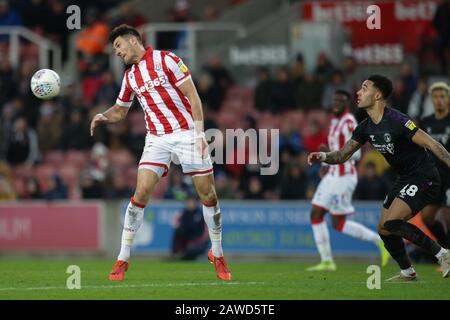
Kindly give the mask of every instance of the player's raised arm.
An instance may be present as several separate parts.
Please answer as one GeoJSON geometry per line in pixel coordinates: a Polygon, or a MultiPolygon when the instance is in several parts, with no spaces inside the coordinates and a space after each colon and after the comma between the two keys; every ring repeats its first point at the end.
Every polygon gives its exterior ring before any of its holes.
{"type": "Polygon", "coordinates": [[[103,113],[96,114],[93,118],[91,122],[90,129],[90,133],[92,137],[94,132],[96,126],[101,123],[114,123],[123,120],[126,116],[128,112],[129,108],[127,107],[123,107],[117,104],[114,104],[113,106],[103,113]]]}
{"type": "Polygon", "coordinates": [[[356,151],[360,149],[361,144],[354,140],[350,138],[341,150],[335,151],[324,153],[326,152],[313,152],[308,155],[308,164],[324,162],[330,164],[335,164],[342,163],[348,160],[356,151]]]}
{"type": "Polygon", "coordinates": [[[443,145],[434,139],[423,130],[419,129],[412,138],[413,142],[423,147],[428,149],[435,154],[437,158],[446,163],[449,168],[450,166],[450,153],[445,149],[443,145]]]}

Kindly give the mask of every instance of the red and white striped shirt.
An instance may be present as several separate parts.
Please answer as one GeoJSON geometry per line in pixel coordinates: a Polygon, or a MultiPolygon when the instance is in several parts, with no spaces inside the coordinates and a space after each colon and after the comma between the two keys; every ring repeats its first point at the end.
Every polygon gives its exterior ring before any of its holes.
{"type": "MultiPolygon", "coordinates": [[[[328,145],[331,151],[337,151],[341,149],[345,144],[352,136],[353,131],[357,125],[357,121],[351,112],[346,111],[338,117],[334,117],[331,121],[330,127],[328,135],[328,145]]],[[[356,174],[355,162],[353,159],[349,159],[349,160],[343,163],[335,165],[331,165],[328,173],[332,176],[337,176],[352,175],[356,174]]]]}
{"type": "Polygon", "coordinates": [[[194,129],[194,123],[191,110],[191,106],[187,98],[178,88],[182,83],[191,78],[190,72],[180,58],[171,52],[156,50],[152,48],[147,48],[145,53],[139,62],[133,64],[126,72],[123,79],[121,89],[118,97],[115,103],[123,107],[130,107],[136,95],[144,112],[147,131],[152,134],[159,135],[167,134],[179,131],[183,129],[194,129]]]}

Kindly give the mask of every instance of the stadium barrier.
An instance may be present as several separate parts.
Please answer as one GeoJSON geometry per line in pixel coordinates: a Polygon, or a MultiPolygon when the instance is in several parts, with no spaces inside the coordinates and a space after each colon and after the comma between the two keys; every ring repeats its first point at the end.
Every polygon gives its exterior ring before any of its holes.
{"type": "MultiPolygon", "coordinates": [[[[41,253],[58,254],[89,253],[116,256],[119,251],[123,219],[128,200],[121,201],[56,201],[52,202],[40,201],[0,202],[0,254],[9,253],[41,253]]],[[[251,256],[294,256],[317,255],[309,217],[311,205],[306,201],[281,201],[277,202],[255,201],[221,201],[221,207],[223,222],[223,245],[228,254],[251,256]]],[[[167,255],[170,251],[175,217],[182,209],[185,203],[173,201],[156,201],[146,207],[143,224],[136,237],[133,252],[140,255],[167,255]]],[[[370,257],[378,255],[378,248],[372,244],[349,237],[334,230],[329,222],[331,242],[334,256],[370,257]]],[[[381,202],[354,202],[356,212],[348,218],[362,223],[375,231],[380,213],[381,202]]],[[[426,232],[418,215],[412,221],[426,232]]]]}

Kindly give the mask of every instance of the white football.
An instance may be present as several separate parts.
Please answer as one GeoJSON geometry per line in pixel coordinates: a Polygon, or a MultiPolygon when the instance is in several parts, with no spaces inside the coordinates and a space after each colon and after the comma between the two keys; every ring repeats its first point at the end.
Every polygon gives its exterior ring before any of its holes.
{"type": "Polygon", "coordinates": [[[32,76],[31,81],[31,89],[33,93],[37,98],[44,99],[50,99],[57,96],[60,91],[60,78],[58,74],[54,71],[50,69],[40,69],[32,76]]]}

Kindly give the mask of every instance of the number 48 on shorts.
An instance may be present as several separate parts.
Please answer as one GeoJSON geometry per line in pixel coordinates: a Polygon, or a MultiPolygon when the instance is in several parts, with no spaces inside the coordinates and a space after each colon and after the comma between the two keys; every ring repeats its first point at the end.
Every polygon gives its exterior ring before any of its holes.
{"type": "Polygon", "coordinates": [[[412,184],[406,184],[400,191],[399,196],[402,198],[404,198],[406,194],[407,195],[411,197],[415,196],[418,190],[418,188],[416,185],[412,184]]]}

